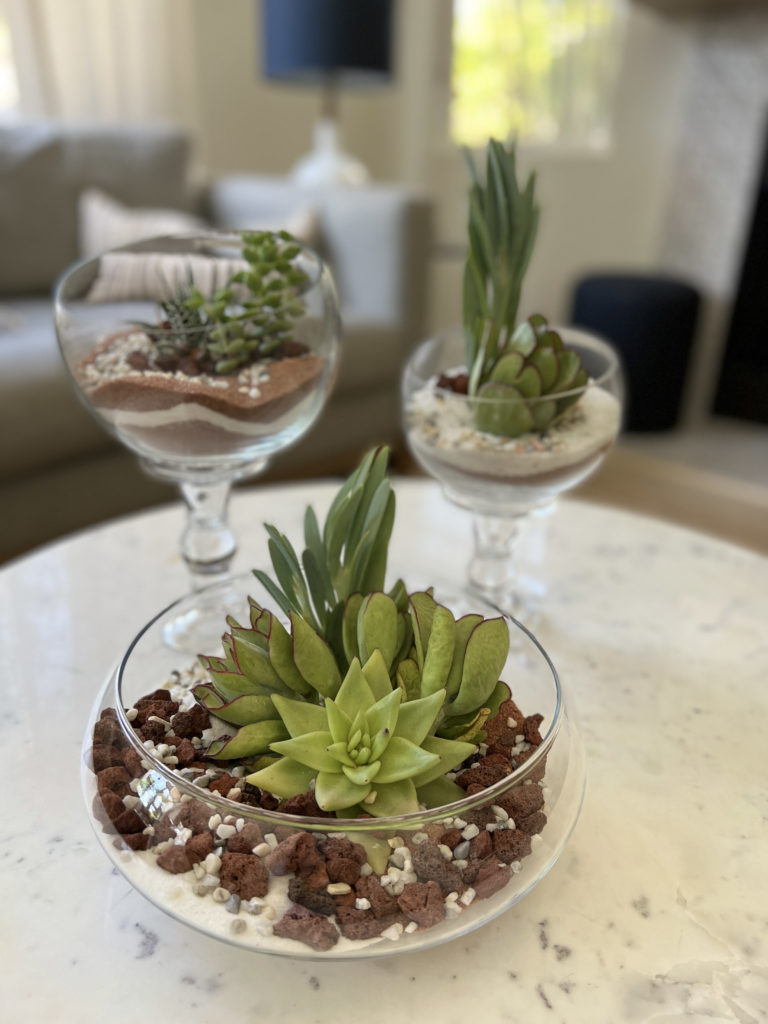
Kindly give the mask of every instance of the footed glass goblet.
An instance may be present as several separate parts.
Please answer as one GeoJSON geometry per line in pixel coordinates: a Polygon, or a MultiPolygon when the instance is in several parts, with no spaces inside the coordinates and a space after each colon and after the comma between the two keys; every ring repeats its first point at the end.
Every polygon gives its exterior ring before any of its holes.
{"type": "MultiPolygon", "coordinates": [[[[503,398],[471,396],[454,391],[445,382],[464,369],[464,333],[458,330],[424,341],[413,353],[405,368],[402,381],[405,433],[412,453],[420,466],[439,481],[448,500],[472,513],[473,549],[468,568],[468,587],[492,604],[529,623],[538,616],[540,596],[521,589],[514,558],[518,537],[527,530],[540,548],[548,510],[559,495],[575,487],[597,469],[618,434],[621,419],[622,389],[619,359],[609,344],[580,330],[557,329],[565,345],[578,353],[589,378],[583,386],[559,393],[557,399],[577,399],[545,429],[530,431],[514,438],[483,429],[504,419],[503,398]]],[[[543,422],[536,407],[553,401],[548,397],[526,399],[531,421],[543,422]]]]}
{"type": "MultiPolygon", "coordinates": [[[[335,378],[340,330],[338,303],[330,271],[318,254],[283,233],[203,233],[149,240],[113,250],[73,266],[58,283],[55,299],[55,323],[60,348],[78,396],[103,427],[135,454],[148,474],[178,484],[187,507],[187,521],[180,549],[190,572],[193,592],[226,578],[237,545],[226,516],[232,482],[261,473],[272,456],[298,441],[317,419],[335,378]]],[[[195,653],[219,638],[223,619],[220,595],[215,609],[203,592],[178,615],[171,614],[162,629],[168,646],[195,653]]]]}

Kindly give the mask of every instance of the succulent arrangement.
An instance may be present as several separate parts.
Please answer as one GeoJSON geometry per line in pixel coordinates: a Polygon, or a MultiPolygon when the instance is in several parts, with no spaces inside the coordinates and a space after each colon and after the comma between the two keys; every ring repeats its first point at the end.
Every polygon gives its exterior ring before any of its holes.
{"type": "Polygon", "coordinates": [[[463,308],[467,374],[465,393],[480,400],[473,405],[477,429],[514,438],[530,431],[543,432],[553,425],[578,398],[578,391],[588,381],[578,353],[567,347],[543,316],[537,315],[518,325],[517,318],[523,281],[534,246],[540,213],[535,198],[535,176],[531,174],[522,189],[517,177],[515,149],[492,139],[487,146],[485,182],[481,180],[470,153],[466,154],[472,180],[469,193],[468,250],[464,273],[463,308]]]}
{"type": "Polygon", "coordinates": [[[295,264],[302,247],[287,231],[275,232],[241,232],[242,256],[248,267],[233,274],[225,286],[207,298],[192,282],[178,288],[176,294],[160,303],[161,315],[159,324],[138,323],[156,345],[159,365],[195,355],[207,372],[224,375],[232,373],[258,359],[274,354],[291,336],[293,323],[303,310],[296,297],[307,280],[307,274],[295,264]]]}
{"type": "Polygon", "coordinates": [[[247,627],[228,617],[222,657],[200,656],[211,680],[194,688],[195,697],[212,715],[238,729],[210,744],[207,757],[247,765],[247,782],[284,799],[312,790],[320,809],[350,818],[360,814],[383,817],[451,803],[465,794],[447,775],[474,753],[485,735],[483,726],[510,694],[500,675],[508,655],[509,635],[505,620],[471,613],[457,619],[427,591],[410,593],[399,579],[388,593],[383,588],[395,506],[394,494],[386,474],[388,451],[382,447],[367,454],[333,500],[322,529],[311,506],[305,515],[305,548],[300,559],[287,538],[268,525],[270,552],[275,578],[255,572],[288,620],[289,629],[270,611],[250,598],[250,621],[247,627]]]}

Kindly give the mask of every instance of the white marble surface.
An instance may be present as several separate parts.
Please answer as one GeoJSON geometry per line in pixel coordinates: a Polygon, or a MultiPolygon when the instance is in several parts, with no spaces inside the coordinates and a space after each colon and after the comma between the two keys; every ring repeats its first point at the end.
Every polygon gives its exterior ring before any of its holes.
{"type": "MultiPolygon", "coordinates": [[[[187,588],[176,545],[183,520],[180,506],[133,517],[48,547],[0,571],[0,734],[7,773],[0,826],[1,1016],[5,1021],[76,1023],[150,1020],[381,1023],[429,1016],[442,1024],[465,1021],[588,1024],[688,1021],[768,1021],[768,686],[768,561],[754,554],[659,522],[581,503],[564,502],[551,520],[547,617],[539,631],[578,709],[590,763],[584,811],[566,851],[548,877],[521,903],[473,934],[426,952],[349,964],[294,961],[245,952],[206,938],[164,916],[115,874],[91,831],[79,788],[80,744],[91,702],[112,663],[146,619],[187,588]]],[[[444,502],[433,484],[400,480],[394,543],[400,565],[415,559],[461,575],[468,552],[469,520],[444,502]]],[[[272,521],[297,540],[307,499],[323,514],[336,485],[243,491],[233,500],[233,523],[243,543],[236,566],[244,570],[267,560],[261,521],[272,521]]]]}

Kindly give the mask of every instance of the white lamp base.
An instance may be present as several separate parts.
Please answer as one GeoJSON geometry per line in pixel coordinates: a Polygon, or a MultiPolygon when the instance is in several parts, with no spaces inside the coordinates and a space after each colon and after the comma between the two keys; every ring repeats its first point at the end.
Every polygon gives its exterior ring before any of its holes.
{"type": "Polygon", "coordinates": [[[360,185],[369,179],[369,173],[362,163],[340,149],[336,122],[330,118],[320,118],[315,123],[313,132],[314,148],[309,154],[298,161],[291,170],[291,177],[297,183],[310,186],[329,185],[360,185]]]}

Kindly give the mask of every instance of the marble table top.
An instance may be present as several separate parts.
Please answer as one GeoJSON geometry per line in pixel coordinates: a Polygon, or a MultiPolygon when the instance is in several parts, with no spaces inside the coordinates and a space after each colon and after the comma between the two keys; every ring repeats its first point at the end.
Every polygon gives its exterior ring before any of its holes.
{"type": "MultiPolygon", "coordinates": [[[[564,501],[552,517],[548,549],[539,568],[550,584],[539,636],[552,656],[578,713],[587,750],[589,775],[583,812],[571,840],[551,873],[520,903],[473,934],[420,953],[344,964],[291,960],[238,950],[200,934],[164,915],[115,873],[91,831],[80,789],[80,745],[90,707],[112,664],[146,620],[188,587],[177,547],[184,513],[175,505],[95,528],[32,554],[0,570],[0,730],[7,773],[0,819],[1,1003],[3,1019],[16,1022],[134,1022],[140,1013],[159,1021],[384,1022],[429,1016],[442,1024],[472,1020],[612,1024],[685,1020],[757,1022],[768,1020],[768,630],[768,562],[757,554],[651,519],[580,502],[564,501]]],[[[393,543],[400,564],[434,565],[461,578],[469,546],[469,516],[446,503],[432,482],[397,480],[398,510],[393,543]]],[[[337,483],[243,490],[232,501],[232,523],[241,540],[236,569],[268,564],[262,521],[275,522],[298,543],[307,501],[323,516],[337,483]]]]}

